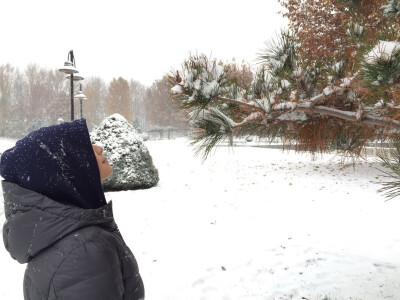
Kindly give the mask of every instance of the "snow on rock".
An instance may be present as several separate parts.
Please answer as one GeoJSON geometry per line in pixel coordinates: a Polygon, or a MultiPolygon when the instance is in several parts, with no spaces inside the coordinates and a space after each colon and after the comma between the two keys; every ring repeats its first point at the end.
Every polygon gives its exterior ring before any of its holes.
{"type": "Polygon", "coordinates": [[[399,42],[387,41],[379,41],[379,43],[367,54],[365,58],[366,62],[372,64],[377,63],[377,62],[382,60],[384,61],[388,61],[392,59],[392,57],[400,51],[400,44],[399,42]]]}
{"type": "Polygon", "coordinates": [[[122,116],[118,114],[114,114],[103,120],[99,126],[94,128],[90,135],[92,143],[103,146],[105,155],[113,169],[113,174],[108,178],[103,181],[103,187],[107,190],[128,190],[153,187],[158,183],[159,179],[158,172],[153,163],[152,158],[142,139],[130,123],[122,116]]]}

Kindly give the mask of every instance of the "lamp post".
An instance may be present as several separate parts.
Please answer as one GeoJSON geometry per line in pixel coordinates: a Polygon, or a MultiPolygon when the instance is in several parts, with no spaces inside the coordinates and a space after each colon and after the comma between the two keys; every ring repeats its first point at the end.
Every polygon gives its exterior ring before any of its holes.
{"type": "MultiPolygon", "coordinates": [[[[74,74],[71,74],[67,76],[66,75],[66,79],[71,80],[71,76],[73,76],[73,78],[72,80],[74,83],[77,82],[84,80],[84,77],[78,73],[74,74]]],[[[74,95],[74,100],[76,100],[80,99],[81,96],[77,97],[78,95],[74,95]]],[[[82,86],[80,83],[80,91],[78,91],[78,94],[80,93],[84,95],[82,92],[82,86]]],[[[82,117],[82,99],[84,100],[87,98],[82,98],[81,101],[81,119],[82,117]]],[[[74,90],[75,88],[75,83],[74,85],[74,90]]]]}
{"type": "Polygon", "coordinates": [[[74,119],[74,74],[78,73],[78,71],[75,66],[75,60],[73,52],[73,50],[70,50],[68,54],[68,60],[65,62],[63,67],[59,69],[59,71],[70,75],[70,89],[71,109],[71,121],[75,120],[74,119]]]}
{"type": "MultiPolygon", "coordinates": [[[[73,75],[73,81],[76,82],[74,81],[79,81],[84,80],[84,76],[83,78],[82,75],[80,75],[77,73],[73,75]]],[[[69,76],[66,76],[66,79],[70,80],[71,79],[71,75],[67,75],[69,76]]]]}
{"type": "Polygon", "coordinates": [[[80,90],[78,91],[76,97],[75,95],[75,99],[80,100],[80,108],[81,118],[83,117],[82,110],[82,100],[86,100],[87,99],[86,95],[82,92],[82,84],[80,84],[80,90]]]}

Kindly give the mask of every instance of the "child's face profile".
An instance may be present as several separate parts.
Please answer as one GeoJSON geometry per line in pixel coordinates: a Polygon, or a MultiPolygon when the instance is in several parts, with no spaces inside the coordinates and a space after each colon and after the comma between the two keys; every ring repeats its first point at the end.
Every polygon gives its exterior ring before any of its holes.
{"type": "Polygon", "coordinates": [[[102,181],[112,175],[113,170],[108,161],[104,155],[102,155],[103,149],[101,146],[96,145],[92,145],[96,158],[100,173],[101,181],[102,181]]]}

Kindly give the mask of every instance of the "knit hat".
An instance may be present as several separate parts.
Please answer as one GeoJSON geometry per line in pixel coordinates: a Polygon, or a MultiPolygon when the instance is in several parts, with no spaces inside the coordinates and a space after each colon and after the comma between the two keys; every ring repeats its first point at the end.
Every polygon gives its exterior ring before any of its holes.
{"type": "Polygon", "coordinates": [[[106,205],[106,200],[101,184],[100,173],[90,139],[86,121],[83,117],[77,120],[47,127],[43,127],[30,133],[22,139],[17,141],[15,146],[7,150],[1,155],[0,166],[0,175],[7,181],[15,183],[27,189],[32,190],[48,197],[55,201],[88,209],[94,209],[106,205]]]}

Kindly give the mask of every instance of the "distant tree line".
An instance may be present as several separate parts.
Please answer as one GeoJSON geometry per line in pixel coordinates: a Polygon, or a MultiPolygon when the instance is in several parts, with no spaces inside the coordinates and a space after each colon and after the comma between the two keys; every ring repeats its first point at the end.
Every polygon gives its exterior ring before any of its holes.
{"type": "MultiPolygon", "coordinates": [[[[65,121],[70,121],[70,81],[65,79],[65,74],[60,72],[56,69],[51,70],[43,68],[36,64],[30,64],[23,71],[9,64],[2,64],[0,68],[0,136],[19,138],[38,128],[57,124],[60,117],[65,121]]],[[[166,85],[168,79],[164,78],[155,81],[149,88],[139,82],[132,79],[128,80],[121,77],[113,79],[108,83],[99,77],[90,77],[82,81],[82,89],[88,100],[82,101],[83,116],[87,121],[89,131],[106,117],[114,113],[118,113],[122,115],[140,131],[157,131],[161,133],[186,129],[185,116],[170,98],[169,90],[166,85]]],[[[80,102],[75,100],[74,107],[75,119],[80,118],[80,102]]],[[[79,83],[75,83],[75,91],[79,90],[79,83]]]]}

